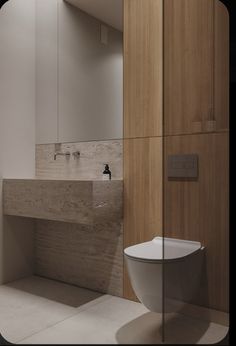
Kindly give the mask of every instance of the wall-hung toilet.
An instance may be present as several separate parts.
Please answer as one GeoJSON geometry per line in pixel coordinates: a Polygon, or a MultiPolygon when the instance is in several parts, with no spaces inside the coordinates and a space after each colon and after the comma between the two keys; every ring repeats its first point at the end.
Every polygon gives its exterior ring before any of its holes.
{"type": "Polygon", "coordinates": [[[129,247],[124,250],[125,258],[132,287],[137,297],[150,311],[157,312],[162,312],[164,304],[164,312],[172,312],[177,311],[187,302],[191,302],[199,290],[201,275],[203,271],[203,264],[204,252],[200,242],[189,241],[158,237],[156,237],[151,241],[139,244],[129,247]]]}

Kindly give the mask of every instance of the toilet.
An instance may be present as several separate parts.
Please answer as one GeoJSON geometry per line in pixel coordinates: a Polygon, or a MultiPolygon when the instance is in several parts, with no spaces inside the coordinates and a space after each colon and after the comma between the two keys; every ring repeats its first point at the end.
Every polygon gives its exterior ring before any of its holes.
{"type": "Polygon", "coordinates": [[[128,247],[124,251],[125,259],[131,284],[136,295],[140,301],[148,309],[153,312],[178,312],[187,303],[191,303],[199,292],[201,277],[203,272],[204,256],[204,248],[200,242],[175,239],[163,237],[156,237],[151,241],[128,247]]]}

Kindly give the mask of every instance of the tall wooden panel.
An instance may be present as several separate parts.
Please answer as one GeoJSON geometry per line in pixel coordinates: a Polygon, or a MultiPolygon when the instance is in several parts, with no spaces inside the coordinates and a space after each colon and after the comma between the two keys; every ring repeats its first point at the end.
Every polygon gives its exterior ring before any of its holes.
{"type": "Polygon", "coordinates": [[[205,120],[209,121],[213,119],[214,115],[214,94],[213,90],[214,76],[214,0],[164,0],[164,58],[165,74],[164,78],[165,82],[164,89],[165,111],[164,120],[165,134],[182,134],[206,131],[205,126],[205,120]]]}
{"type": "MultiPolygon", "coordinates": [[[[124,140],[124,216],[124,246],[127,247],[141,242],[149,241],[158,235],[162,236],[162,159],[162,138],[157,137],[153,138],[128,139],[124,140]]],[[[127,273],[125,270],[124,287],[124,296],[130,299],[134,299],[134,294],[129,282],[127,273]]]]}
{"type": "MultiPolygon", "coordinates": [[[[124,0],[124,138],[124,240],[124,247],[151,240],[154,236],[162,234],[162,157],[163,93],[163,0],[124,0]]],[[[130,284],[125,266],[124,283],[124,296],[129,299],[136,299],[130,284]]]]}
{"type": "Polygon", "coordinates": [[[227,9],[221,1],[217,0],[215,3],[215,85],[214,96],[215,110],[216,131],[224,130],[229,128],[229,66],[229,15],[227,9]]]}
{"type": "Polygon", "coordinates": [[[162,132],[163,76],[163,0],[124,0],[124,97],[124,134],[125,138],[160,136],[162,132]]]}
{"type": "Polygon", "coordinates": [[[228,275],[229,265],[228,261],[229,251],[228,247],[229,237],[229,180],[228,143],[229,137],[227,133],[220,133],[216,134],[206,134],[186,136],[173,136],[165,138],[165,193],[164,198],[165,202],[164,211],[164,232],[165,236],[181,239],[200,241],[206,248],[206,284],[196,302],[201,305],[215,309],[224,311],[228,311],[228,275]],[[187,154],[190,153],[199,154],[199,177],[196,181],[182,180],[168,180],[167,175],[167,159],[168,155],[179,154],[187,154]]]}
{"type": "MultiPolygon", "coordinates": [[[[217,0],[124,0],[124,134],[125,138],[124,151],[124,184],[125,188],[124,215],[124,247],[149,240],[158,234],[162,235],[164,226],[165,237],[201,241],[206,248],[206,272],[205,281],[201,293],[195,300],[196,304],[224,311],[228,311],[228,231],[229,225],[228,206],[229,202],[228,179],[228,114],[229,110],[228,39],[229,25],[227,12],[222,4],[217,0]],[[197,181],[171,181],[167,179],[166,162],[168,154],[199,154],[199,177],[197,181]],[[165,161],[165,177],[162,176],[163,157],[165,161]],[[164,141],[164,155],[161,149],[164,141]],[[164,183],[164,196],[161,195],[164,183]]],[[[124,287],[125,298],[135,299],[125,270],[124,287]]]]}

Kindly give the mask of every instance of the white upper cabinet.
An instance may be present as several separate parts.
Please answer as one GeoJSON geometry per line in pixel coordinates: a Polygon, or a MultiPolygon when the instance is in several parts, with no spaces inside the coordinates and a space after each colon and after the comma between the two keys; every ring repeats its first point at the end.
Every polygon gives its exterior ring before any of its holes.
{"type": "Polygon", "coordinates": [[[57,26],[57,20],[58,16],[57,12],[57,0],[37,0],[36,3],[36,141],[38,144],[45,143],[56,143],[58,138],[57,133],[58,123],[57,125],[58,113],[58,70],[57,37],[58,33],[57,26]]]}
{"type": "Polygon", "coordinates": [[[121,32],[106,25],[71,5],[61,0],[38,0],[37,13],[37,35],[36,39],[37,51],[37,92],[36,97],[37,123],[36,127],[37,143],[71,142],[115,139],[122,138],[123,134],[123,36],[121,32]]]}

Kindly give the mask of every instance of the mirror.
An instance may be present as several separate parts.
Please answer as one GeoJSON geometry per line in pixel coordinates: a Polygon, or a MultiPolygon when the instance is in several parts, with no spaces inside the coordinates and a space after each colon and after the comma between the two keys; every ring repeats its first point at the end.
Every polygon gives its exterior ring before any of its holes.
{"type": "Polygon", "coordinates": [[[100,140],[119,139],[123,137],[123,63],[122,0],[37,0],[36,9],[36,132],[37,144],[74,142],[100,140]]]}

